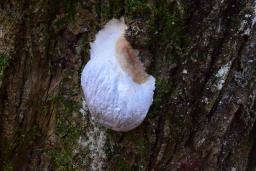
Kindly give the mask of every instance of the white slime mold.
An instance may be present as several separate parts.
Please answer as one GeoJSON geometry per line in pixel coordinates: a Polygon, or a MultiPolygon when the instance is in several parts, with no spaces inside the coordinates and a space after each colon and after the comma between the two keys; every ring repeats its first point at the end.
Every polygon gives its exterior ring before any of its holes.
{"type": "Polygon", "coordinates": [[[113,19],[107,23],[104,28],[97,33],[95,42],[91,43],[90,55],[90,59],[82,71],[81,82],[86,101],[91,114],[95,121],[107,127],[117,131],[128,131],[138,126],[145,118],[152,103],[155,86],[155,78],[146,73],[142,63],[139,60],[137,51],[133,49],[129,43],[125,38],[125,32],[127,27],[123,19],[113,19]]]}

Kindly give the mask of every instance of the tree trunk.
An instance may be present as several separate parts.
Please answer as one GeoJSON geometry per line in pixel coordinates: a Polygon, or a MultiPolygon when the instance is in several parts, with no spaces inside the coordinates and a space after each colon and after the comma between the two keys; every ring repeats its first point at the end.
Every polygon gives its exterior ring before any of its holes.
{"type": "Polygon", "coordinates": [[[256,2],[236,0],[131,0],[76,0],[1,0],[0,5],[0,140],[0,170],[149,170],[175,170],[179,171],[202,170],[256,170],[256,101],[256,2]],[[113,131],[100,126],[92,120],[85,104],[80,86],[80,76],[82,68],[88,60],[89,52],[89,43],[93,40],[96,33],[109,19],[123,16],[130,27],[127,35],[133,46],[140,51],[140,56],[150,74],[156,77],[156,86],[154,102],[146,119],[137,129],[123,133],[113,131]]]}

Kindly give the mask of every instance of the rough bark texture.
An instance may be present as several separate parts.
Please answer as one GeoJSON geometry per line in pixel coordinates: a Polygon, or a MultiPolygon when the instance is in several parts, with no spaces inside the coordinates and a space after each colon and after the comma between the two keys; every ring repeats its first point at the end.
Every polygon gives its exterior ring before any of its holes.
{"type": "Polygon", "coordinates": [[[180,171],[195,170],[256,170],[256,109],[255,105],[256,91],[256,1],[228,0],[119,0],[86,0],[82,1],[63,0],[1,0],[0,5],[0,134],[0,170],[129,170],[176,170],[180,171]],[[140,50],[140,56],[150,74],[155,75],[157,82],[154,103],[147,118],[139,128],[126,133],[119,133],[103,128],[92,121],[82,97],[80,86],[80,73],[88,58],[89,44],[94,38],[95,34],[110,18],[124,16],[130,28],[127,35],[133,46],[140,50]]]}

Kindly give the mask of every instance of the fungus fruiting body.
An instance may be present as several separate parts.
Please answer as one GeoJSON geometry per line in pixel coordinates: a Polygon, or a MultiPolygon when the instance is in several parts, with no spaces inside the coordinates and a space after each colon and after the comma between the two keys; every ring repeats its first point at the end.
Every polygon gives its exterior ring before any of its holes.
{"type": "Polygon", "coordinates": [[[91,114],[95,121],[107,127],[117,131],[128,131],[138,126],[143,121],[147,114],[150,106],[153,100],[153,95],[155,87],[155,78],[152,76],[146,73],[143,65],[138,58],[138,52],[132,48],[130,44],[125,37],[125,32],[127,27],[122,18],[121,20],[115,19],[111,19],[104,27],[104,28],[97,33],[95,41],[91,44],[90,55],[90,59],[82,71],[81,82],[86,102],[91,114]]]}

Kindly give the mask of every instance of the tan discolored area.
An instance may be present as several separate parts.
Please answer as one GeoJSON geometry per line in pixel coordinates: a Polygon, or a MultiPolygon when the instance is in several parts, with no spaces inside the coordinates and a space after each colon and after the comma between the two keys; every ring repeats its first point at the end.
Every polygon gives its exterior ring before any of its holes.
{"type": "Polygon", "coordinates": [[[124,36],[120,37],[116,44],[117,60],[118,60],[120,64],[122,69],[126,72],[132,77],[133,81],[139,84],[141,84],[145,82],[148,78],[149,76],[145,71],[145,69],[141,61],[139,60],[138,55],[138,51],[132,48],[132,47],[128,41],[123,37],[124,36]]]}

